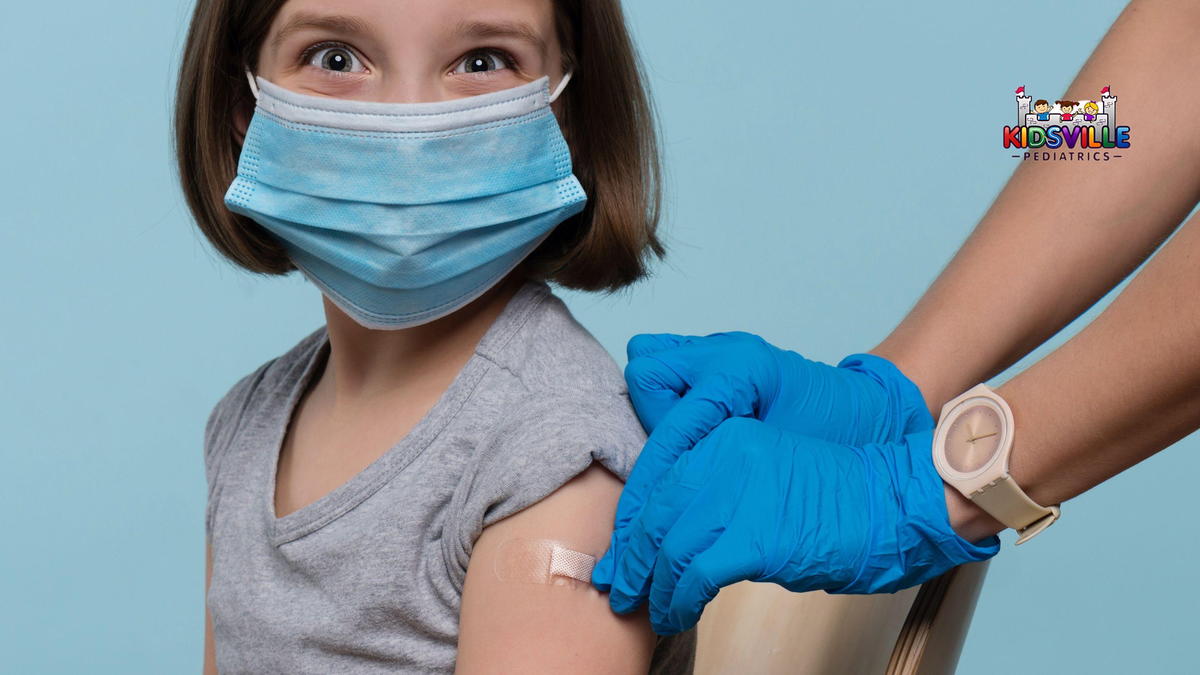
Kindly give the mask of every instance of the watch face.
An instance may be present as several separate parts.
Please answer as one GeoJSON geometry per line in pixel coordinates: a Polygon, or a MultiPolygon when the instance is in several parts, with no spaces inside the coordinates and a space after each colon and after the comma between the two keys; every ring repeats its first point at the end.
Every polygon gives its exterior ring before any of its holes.
{"type": "Polygon", "coordinates": [[[984,467],[998,452],[1002,436],[1003,421],[1000,412],[989,404],[981,403],[968,408],[954,419],[947,431],[945,444],[946,452],[946,460],[950,467],[961,473],[972,473],[984,467]]]}

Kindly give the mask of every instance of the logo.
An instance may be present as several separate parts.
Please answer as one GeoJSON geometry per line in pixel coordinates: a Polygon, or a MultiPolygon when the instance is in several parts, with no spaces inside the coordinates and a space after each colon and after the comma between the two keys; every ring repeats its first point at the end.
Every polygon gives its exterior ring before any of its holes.
{"type": "Polygon", "coordinates": [[[1130,127],[1116,125],[1117,97],[1112,94],[1109,86],[1102,87],[1099,100],[1059,100],[1035,99],[1025,94],[1025,86],[1020,86],[1015,90],[1017,106],[1017,125],[1003,127],[1002,142],[1005,149],[1022,151],[1011,157],[1034,161],[1107,161],[1123,156],[1117,152],[1130,147],[1130,127]]]}

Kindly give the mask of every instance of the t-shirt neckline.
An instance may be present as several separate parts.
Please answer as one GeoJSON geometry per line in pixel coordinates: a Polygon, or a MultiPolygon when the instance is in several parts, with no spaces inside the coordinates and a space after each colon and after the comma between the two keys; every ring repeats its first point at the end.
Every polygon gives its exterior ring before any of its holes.
{"type": "Polygon", "coordinates": [[[528,281],[521,286],[482,337],[474,352],[433,406],[406,435],[366,467],[343,483],[314,501],[281,517],[276,517],[275,498],[278,462],[285,437],[302,395],[320,366],[327,360],[330,348],[327,326],[320,327],[310,354],[302,361],[301,372],[286,393],[286,400],[270,423],[274,431],[269,451],[263,454],[266,461],[264,487],[260,492],[260,509],[266,521],[271,545],[278,546],[293,541],[322,528],[352,510],[380,489],[400,471],[410,464],[431,444],[467,401],[492,362],[481,355],[496,345],[505,343],[539,303],[535,300],[550,291],[544,282],[528,281]]]}

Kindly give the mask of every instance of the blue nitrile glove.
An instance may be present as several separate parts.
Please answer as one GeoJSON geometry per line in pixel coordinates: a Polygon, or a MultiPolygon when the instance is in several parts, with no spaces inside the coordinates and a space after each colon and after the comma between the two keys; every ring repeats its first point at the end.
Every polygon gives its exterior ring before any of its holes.
{"type": "Polygon", "coordinates": [[[634,595],[648,580],[651,623],[658,634],[668,635],[691,628],[720,587],[742,580],[770,581],[797,592],[821,589],[831,593],[890,593],[925,582],[960,564],[988,559],[1000,551],[1000,537],[993,535],[976,544],[963,539],[950,526],[943,481],[932,463],[932,430],[917,431],[893,442],[844,445],[796,434],[750,418],[730,418],[679,458],[660,482],[631,528],[627,554],[619,560],[612,591],[629,597],[613,607],[622,614],[633,610],[647,597],[634,595]]]}
{"type": "Polygon", "coordinates": [[[694,441],[729,416],[752,416],[780,427],[835,442],[858,443],[895,439],[910,431],[934,426],[919,388],[886,358],[864,353],[848,355],[835,367],[774,346],[759,336],[747,332],[735,331],[699,336],[668,334],[637,334],[628,341],[625,375],[637,414],[647,430],[652,431],[680,404],[671,421],[677,432],[695,436],[694,441]],[[693,431],[706,426],[700,434],[693,431]]]}
{"type": "Polygon", "coordinates": [[[614,564],[623,553],[627,524],[638,514],[652,488],[680,455],[726,418],[749,415],[782,428],[834,442],[853,444],[898,439],[908,432],[932,428],[934,423],[919,388],[888,360],[872,354],[852,354],[842,359],[836,367],[775,347],[758,336],[736,330],[697,337],[668,334],[638,334],[627,345],[629,361],[625,370],[630,396],[639,417],[650,436],[625,485],[618,504],[610,546],[593,570],[593,583],[600,591],[610,591],[614,564]]]}

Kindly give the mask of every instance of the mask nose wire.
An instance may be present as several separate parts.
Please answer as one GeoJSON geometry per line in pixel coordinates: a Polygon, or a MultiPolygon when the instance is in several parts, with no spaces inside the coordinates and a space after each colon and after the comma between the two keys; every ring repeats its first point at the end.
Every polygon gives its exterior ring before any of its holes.
{"type": "MultiPolygon", "coordinates": [[[[573,71],[567,71],[564,75],[547,101],[552,103],[558,98],[569,82],[573,74],[573,71]]],[[[259,98],[259,89],[252,73],[249,68],[245,68],[245,74],[251,90],[256,100],[259,98]]]]}

